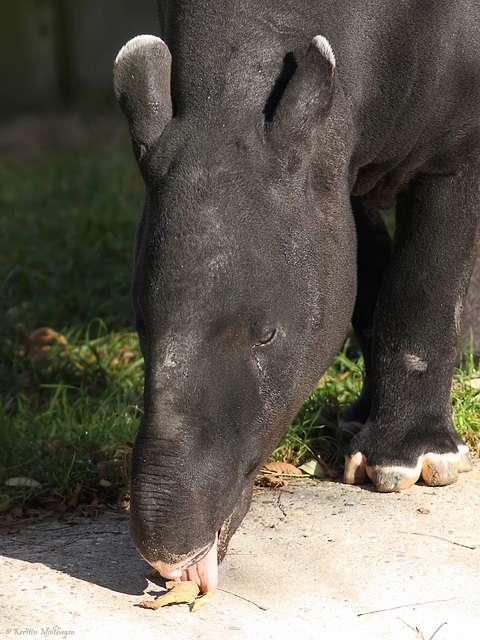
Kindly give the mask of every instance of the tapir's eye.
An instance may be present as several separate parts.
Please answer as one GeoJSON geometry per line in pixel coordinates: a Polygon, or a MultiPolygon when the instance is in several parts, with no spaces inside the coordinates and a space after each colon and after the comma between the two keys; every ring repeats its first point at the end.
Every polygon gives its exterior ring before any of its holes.
{"type": "Polygon", "coordinates": [[[276,329],[272,329],[268,331],[267,331],[262,335],[258,337],[253,346],[256,347],[260,347],[266,345],[271,342],[274,338],[276,334],[276,329]]]}

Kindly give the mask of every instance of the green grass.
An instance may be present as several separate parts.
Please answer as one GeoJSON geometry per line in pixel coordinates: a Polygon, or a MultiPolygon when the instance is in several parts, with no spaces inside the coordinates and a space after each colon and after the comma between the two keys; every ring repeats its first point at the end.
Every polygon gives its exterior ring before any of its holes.
{"type": "MultiPolygon", "coordinates": [[[[37,508],[63,509],[80,504],[93,508],[100,502],[118,504],[126,497],[128,457],[142,411],[143,370],[137,339],[131,328],[130,286],[134,237],[143,198],[143,186],[128,145],[118,148],[107,145],[96,149],[79,149],[19,162],[3,162],[0,174],[0,204],[2,227],[0,242],[0,511],[16,509],[19,514],[32,515],[37,508]],[[10,486],[11,478],[26,477],[30,486],[10,486]],[[37,331],[46,326],[50,331],[37,331]]],[[[332,466],[341,464],[345,442],[336,422],[341,409],[358,396],[363,378],[362,359],[353,342],[349,340],[289,428],[273,458],[299,463],[316,451],[332,466]]],[[[468,385],[468,375],[458,374],[452,392],[457,427],[477,453],[480,429],[479,391],[468,385]]]]}
{"type": "Polygon", "coordinates": [[[312,452],[319,454],[328,465],[335,467],[343,463],[345,446],[349,437],[338,426],[338,419],[343,409],[353,402],[359,395],[362,387],[364,374],[363,358],[349,337],[332,364],[308,398],[292,423],[288,428],[279,446],[272,454],[272,459],[298,464],[312,457],[312,452]]]}
{"type": "Polygon", "coordinates": [[[142,384],[142,362],[131,324],[130,286],[134,238],[143,196],[143,187],[129,147],[79,150],[24,162],[5,163],[0,174],[0,204],[2,212],[2,231],[0,242],[0,510],[42,492],[45,503],[60,495],[67,503],[77,484],[83,482],[82,497],[87,500],[96,493],[116,499],[125,491],[125,472],[120,464],[108,467],[107,461],[121,460],[126,444],[133,440],[141,412],[142,384]],[[5,487],[4,481],[20,474],[41,483],[40,490],[5,487]],[[31,334],[43,326],[53,329],[42,344],[42,334],[32,341],[31,334]]]}

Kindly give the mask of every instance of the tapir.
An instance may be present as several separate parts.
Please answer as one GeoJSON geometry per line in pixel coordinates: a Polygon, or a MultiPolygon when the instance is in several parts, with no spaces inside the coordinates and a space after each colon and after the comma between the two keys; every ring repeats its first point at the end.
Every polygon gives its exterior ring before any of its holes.
{"type": "Polygon", "coordinates": [[[343,424],[358,431],[346,450],[345,483],[373,482],[378,491],[401,491],[421,478],[429,485],[447,485],[472,468],[468,449],[453,427],[450,391],[470,280],[470,324],[478,345],[480,262],[471,281],[479,237],[480,173],[480,3],[475,0],[369,0],[166,0],[159,2],[161,37],[136,36],[122,48],[115,62],[114,90],[128,121],[134,151],[147,191],[136,238],[132,299],[145,370],[144,411],[131,459],[131,536],[138,550],[165,578],[195,580],[204,592],[216,590],[219,562],[249,506],[256,475],[343,342],[351,321],[363,351],[366,371],[362,395],[342,416],[343,424]],[[392,242],[379,211],[396,206],[396,228],[392,242]]]}

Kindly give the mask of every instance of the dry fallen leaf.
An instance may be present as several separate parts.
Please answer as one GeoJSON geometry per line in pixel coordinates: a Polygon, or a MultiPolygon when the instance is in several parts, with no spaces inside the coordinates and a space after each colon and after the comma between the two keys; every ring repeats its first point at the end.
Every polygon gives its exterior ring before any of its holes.
{"type": "Polygon", "coordinates": [[[300,469],[289,463],[281,462],[266,462],[261,471],[263,472],[259,479],[259,485],[274,488],[280,488],[286,486],[288,483],[287,476],[296,476],[303,475],[303,473],[300,469]]]}
{"type": "Polygon", "coordinates": [[[192,603],[195,599],[199,592],[199,587],[195,582],[191,581],[176,582],[172,581],[166,582],[166,587],[170,590],[153,601],[141,601],[142,606],[156,610],[157,609],[163,606],[176,603],[192,603]]]}
{"type": "Polygon", "coordinates": [[[41,483],[34,479],[22,476],[17,477],[12,477],[7,479],[4,483],[6,486],[15,487],[39,487],[41,483]]]}
{"type": "Polygon", "coordinates": [[[66,338],[60,333],[49,327],[42,327],[29,334],[24,324],[20,323],[15,325],[15,330],[19,338],[24,345],[24,350],[19,352],[30,358],[32,363],[41,363],[49,358],[53,347],[56,346],[63,352],[68,352],[70,347],[66,338]]]}
{"type": "Polygon", "coordinates": [[[212,599],[213,597],[213,593],[209,591],[208,591],[203,594],[197,598],[195,600],[191,609],[191,612],[196,612],[199,608],[205,604],[209,603],[212,599]]]}
{"type": "Polygon", "coordinates": [[[317,461],[319,460],[311,459],[299,467],[300,470],[307,474],[317,478],[324,478],[327,474],[326,469],[317,461]]]}
{"type": "Polygon", "coordinates": [[[293,465],[288,463],[280,462],[268,462],[264,464],[263,469],[279,474],[284,475],[303,475],[302,471],[293,465]]]}
{"type": "Polygon", "coordinates": [[[78,483],[73,491],[72,497],[69,502],[69,506],[71,507],[75,507],[78,505],[79,499],[80,494],[83,486],[83,480],[79,483],[78,483]]]}
{"type": "Polygon", "coordinates": [[[284,487],[288,485],[288,479],[282,478],[272,474],[273,475],[265,475],[261,478],[260,483],[261,486],[273,488],[280,488],[284,487]]]}

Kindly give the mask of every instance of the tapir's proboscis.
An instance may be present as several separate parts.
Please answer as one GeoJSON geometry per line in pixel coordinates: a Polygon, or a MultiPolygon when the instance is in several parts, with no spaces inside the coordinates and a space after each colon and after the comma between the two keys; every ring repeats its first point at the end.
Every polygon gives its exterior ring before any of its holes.
{"type": "Polygon", "coordinates": [[[480,257],[476,260],[480,213],[480,3],[475,0],[370,0],[221,0],[159,1],[161,38],[145,35],[134,38],[122,48],[115,63],[114,90],[129,124],[134,151],[147,190],[137,234],[132,296],[136,323],[145,364],[144,413],[135,442],[131,466],[131,536],[140,553],[167,579],[192,579],[206,592],[217,587],[218,564],[249,506],[256,475],[340,347],[351,321],[365,357],[365,381],[361,396],[342,416],[343,426],[357,432],[346,450],[344,482],[373,482],[378,491],[401,491],[421,479],[431,486],[450,484],[471,467],[468,449],[453,427],[450,391],[460,338],[473,337],[473,348],[480,349],[480,257]],[[392,242],[379,210],[396,207],[396,228],[392,242]]]}

